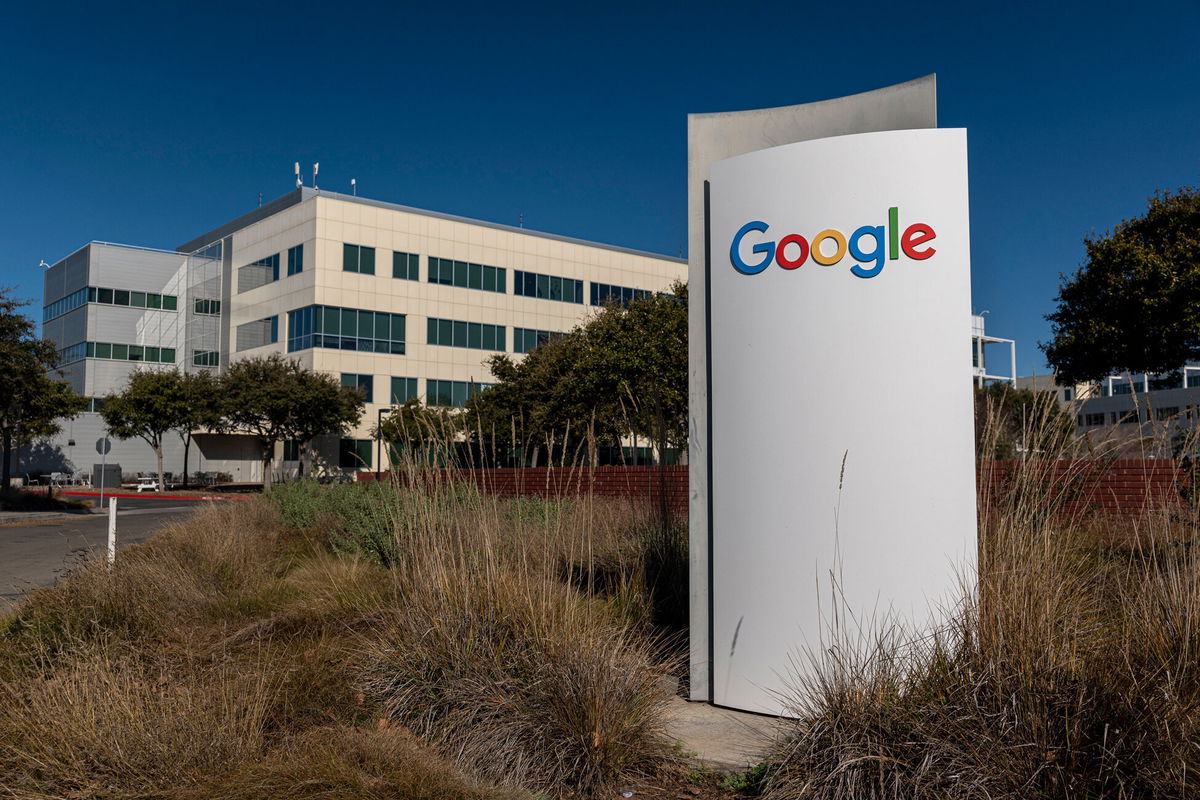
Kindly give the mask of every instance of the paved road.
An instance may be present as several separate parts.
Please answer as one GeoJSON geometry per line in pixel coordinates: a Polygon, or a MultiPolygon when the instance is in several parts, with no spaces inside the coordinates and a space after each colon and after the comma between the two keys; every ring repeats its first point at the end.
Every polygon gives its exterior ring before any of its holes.
{"type": "MultiPolygon", "coordinates": [[[[33,524],[0,526],[0,608],[6,607],[34,586],[50,584],[92,550],[103,551],[107,546],[107,515],[81,516],[71,519],[33,524]]],[[[207,501],[193,501],[162,499],[120,498],[118,502],[118,546],[124,546],[145,540],[162,527],[207,501]]]]}

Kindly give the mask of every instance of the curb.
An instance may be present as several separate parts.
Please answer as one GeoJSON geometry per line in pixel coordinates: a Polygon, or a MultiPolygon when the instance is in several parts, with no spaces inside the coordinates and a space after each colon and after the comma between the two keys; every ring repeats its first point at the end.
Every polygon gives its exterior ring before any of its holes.
{"type": "MultiPolygon", "coordinates": [[[[207,501],[242,501],[252,499],[248,496],[228,495],[185,495],[158,493],[117,492],[104,492],[104,497],[147,499],[162,500],[207,501]]],[[[94,492],[90,493],[84,492],[58,491],[57,494],[65,496],[98,499],[101,494],[94,492]]]]}

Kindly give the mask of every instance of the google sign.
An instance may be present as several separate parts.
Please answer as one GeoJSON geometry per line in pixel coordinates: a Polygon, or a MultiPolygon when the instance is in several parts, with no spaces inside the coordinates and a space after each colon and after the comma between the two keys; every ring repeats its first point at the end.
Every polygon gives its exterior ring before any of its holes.
{"type": "Polygon", "coordinates": [[[911,224],[900,231],[898,206],[888,210],[888,225],[865,225],[858,228],[847,238],[842,231],[831,228],[821,230],[810,241],[800,234],[790,233],[778,240],[756,243],[751,248],[751,253],[762,255],[753,263],[748,263],[741,255],[743,240],[750,232],[765,233],[771,228],[766,222],[756,220],[745,223],[734,236],[730,248],[730,261],[736,272],[752,276],[764,271],[773,261],[786,270],[798,269],[810,258],[819,265],[830,266],[838,264],[848,252],[859,264],[851,267],[850,273],[860,278],[873,278],[881,273],[887,260],[897,260],[901,252],[911,260],[926,260],[938,251],[929,243],[938,235],[930,225],[920,222],[911,224]],[[869,239],[871,244],[864,246],[864,241],[869,239]],[[868,268],[864,264],[874,264],[868,268]]]}

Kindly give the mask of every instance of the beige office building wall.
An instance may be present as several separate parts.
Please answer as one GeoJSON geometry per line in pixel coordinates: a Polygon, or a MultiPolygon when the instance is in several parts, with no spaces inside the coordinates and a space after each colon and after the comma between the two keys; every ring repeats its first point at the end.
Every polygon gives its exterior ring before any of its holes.
{"type": "Polygon", "coordinates": [[[494,380],[484,362],[496,351],[518,358],[514,332],[517,328],[564,333],[599,310],[592,302],[592,283],[665,293],[675,281],[687,279],[684,260],[340,195],[307,191],[302,201],[230,233],[229,361],[272,353],[288,354],[310,368],[335,374],[372,375],[373,391],[360,425],[348,437],[369,439],[380,409],[390,408],[392,377],[416,378],[418,396],[427,401],[429,379],[489,384],[494,380]],[[315,347],[289,350],[289,313],[312,305],[405,315],[404,355],[315,347]],[[480,349],[429,343],[429,318],[504,327],[504,349],[480,349]],[[429,282],[431,258],[503,269],[504,292],[429,282]],[[515,294],[517,271],[580,280],[582,303],[515,294]],[[277,317],[277,341],[238,350],[238,328],[277,317]],[[279,278],[238,292],[241,269],[277,255],[279,278]],[[346,271],[345,245],[373,249],[374,274],[346,271]],[[417,280],[392,276],[395,254],[417,256],[417,280]],[[303,270],[288,275],[288,250],[303,244],[303,270]]]}

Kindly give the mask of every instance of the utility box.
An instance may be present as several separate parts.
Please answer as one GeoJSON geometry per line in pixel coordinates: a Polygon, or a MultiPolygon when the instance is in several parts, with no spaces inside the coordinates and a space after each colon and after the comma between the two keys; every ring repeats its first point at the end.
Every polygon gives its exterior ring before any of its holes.
{"type": "Polygon", "coordinates": [[[92,474],[92,484],[93,488],[115,489],[121,488],[122,482],[122,471],[120,465],[111,463],[103,465],[94,464],[92,474]]]}

